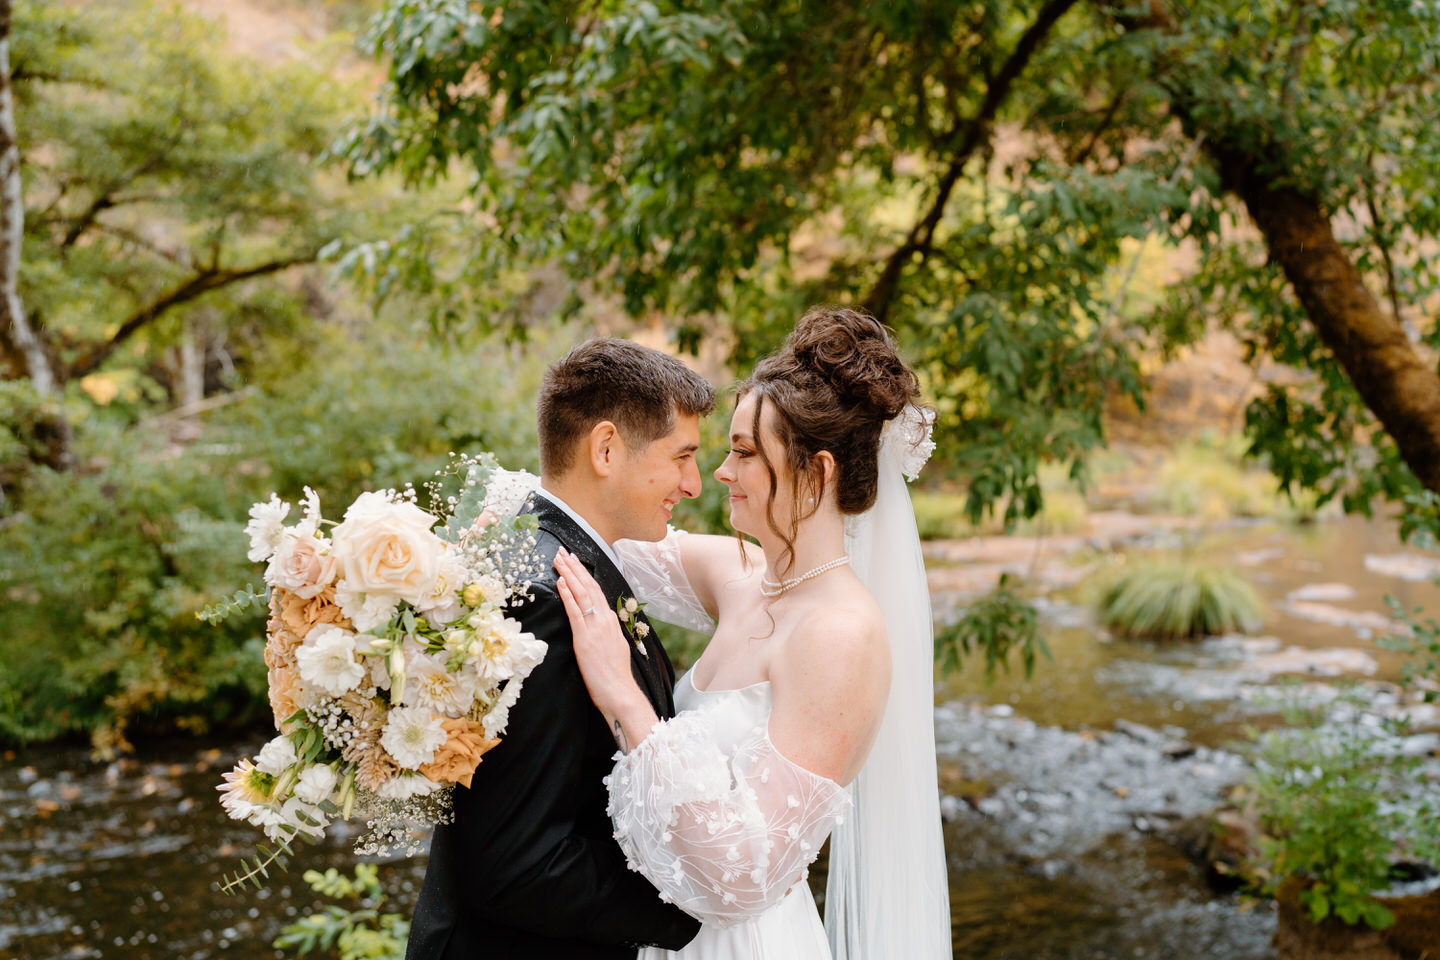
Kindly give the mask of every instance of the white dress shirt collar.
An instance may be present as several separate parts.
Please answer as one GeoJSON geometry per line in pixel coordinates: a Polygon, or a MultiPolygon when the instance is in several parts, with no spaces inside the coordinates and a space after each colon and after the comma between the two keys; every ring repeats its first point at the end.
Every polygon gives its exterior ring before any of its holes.
{"type": "Polygon", "coordinates": [[[591,524],[587,521],[568,504],[555,494],[547,490],[542,486],[537,486],[535,492],[541,495],[564,511],[602,550],[614,565],[617,570],[623,574],[623,568],[617,554],[591,524]]]}

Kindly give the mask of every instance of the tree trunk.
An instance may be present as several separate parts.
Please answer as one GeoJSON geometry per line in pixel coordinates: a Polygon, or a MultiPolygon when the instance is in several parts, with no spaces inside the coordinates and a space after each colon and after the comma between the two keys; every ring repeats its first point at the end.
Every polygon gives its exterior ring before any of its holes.
{"type": "Polygon", "coordinates": [[[196,330],[202,325],[192,318],[186,320],[177,350],[175,400],[176,407],[185,408],[200,402],[204,396],[203,385],[204,363],[206,354],[204,330],[196,330]]]}
{"type": "Polygon", "coordinates": [[[1248,176],[1249,163],[1228,154],[1223,146],[1210,148],[1226,185],[1242,199],[1265,239],[1272,258],[1279,263],[1325,345],[1331,350],[1368,408],[1395,441],[1406,463],[1426,488],[1440,492],[1440,375],[1419,357],[1398,318],[1384,311],[1334,234],[1330,220],[1317,201],[1288,187],[1278,187],[1248,176]]]}
{"type": "MultiPolygon", "coordinates": [[[[1322,201],[1285,185],[1283,175],[1255,176],[1255,169],[1276,170],[1277,163],[1256,163],[1271,138],[1268,130],[1207,125],[1196,117],[1224,115],[1195,109],[1211,91],[1196,90],[1183,70],[1167,71],[1163,65],[1157,79],[1169,92],[1171,110],[1190,136],[1205,136],[1205,150],[1218,168],[1223,186],[1243,201],[1325,345],[1331,350],[1370,411],[1395,441],[1406,464],[1426,488],[1440,493],[1440,376],[1418,356],[1399,319],[1385,313],[1342,246],[1338,243],[1322,201]],[[1262,144],[1247,151],[1236,144],[1262,144]]],[[[1156,30],[1172,34],[1178,28],[1172,7],[1158,0],[1119,13],[1116,21],[1127,30],[1156,30]]]]}
{"type": "Polygon", "coordinates": [[[73,438],[70,425],[59,406],[62,395],[61,388],[39,335],[26,318],[18,290],[22,243],[24,210],[21,193],[20,159],[15,124],[10,65],[10,39],[12,20],[12,0],[0,0],[0,339],[11,362],[17,361],[39,395],[55,402],[55,410],[37,424],[37,435],[45,447],[40,456],[47,464],[58,469],[69,468],[73,438]]]}

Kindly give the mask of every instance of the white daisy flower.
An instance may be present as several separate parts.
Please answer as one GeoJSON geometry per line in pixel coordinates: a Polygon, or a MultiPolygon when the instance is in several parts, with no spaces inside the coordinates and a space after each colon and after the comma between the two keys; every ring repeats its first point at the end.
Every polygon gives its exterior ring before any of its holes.
{"type": "Polygon", "coordinates": [[[353,633],[331,624],[313,629],[296,652],[301,679],[332,696],[339,696],[355,688],[366,675],[365,666],[358,662],[355,653],[356,639],[353,633]]]}
{"type": "Polygon", "coordinates": [[[532,635],[521,630],[519,622],[497,612],[483,618],[470,618],[476,634],[476,641],[471,645],[472,659],[480,679],[485,682],[495,682],[517,676],[526,676],[543,659],[547,646],[532,635]]]}
{"type": "Polygon", "coordinates": [[[474,700],[478,682],[474,669],[470,664],[464,664],[458,671],[450,672],[444,663],[435,657],[421,653],[407,657],[405,694],[401,701],[406,705],[424,708],[451,718],[458,718],[466,714],[474,700]]]}
{"type": "Polygon", "coordinates": [[[244,529],[250,540],[250,547],[247,554],[248,559],[254,562],[262,562],[268,560],[278,546],[284,530],[284,522],[291,508],[290,504],[280,500],[276,494],[272,493],[269,501],[255,503],[249,511],[250,521],[244,529]]]}
{"type": "Polygon", "coordinates": [[[257,769],[249,758],[242,758],[233,770],[223,775],[223,783],[216,788],[221,792],[221,804],[231,819],[249,820],[255,808],[268,802],[270,790],[273,784],[273,778],[257,769]]]}
{"type": "Polygon", "coordinates": [[[434,715],[430,709],[409,707],[399,707],[390,709],[380,741],[382,746],[403,769],[413,770],[423,764],[431,762],[437,749],[447,741],[447,735],[440,718],[434,715]]]}
{"type": "Polygon", "coordinates": [[[321,526],[321,509],[318,494],[308,486],[304,486],[303,515],[301,521],[297,523],[295,530],[298,536],[314,536],[321,526]]]}

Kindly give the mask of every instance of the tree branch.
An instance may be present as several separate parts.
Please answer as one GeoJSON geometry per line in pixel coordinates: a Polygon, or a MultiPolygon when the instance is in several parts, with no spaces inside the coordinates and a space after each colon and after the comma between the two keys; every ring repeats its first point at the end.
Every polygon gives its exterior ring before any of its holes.
{"type": "Polygon", "coordinates": [[[85,212],[73,220],[60,245],[60,250],[67,250],[93,225],[100,213],[123,202],[136,202],[137,198],[126,201],[119,200],[116,196],[117,192],[153,170],[178,143],[178,137],[172,139],[136,169],[116,179],[97,195],[85,212]]]}
{"type": "Polygon", "coordinates": [[[958,124],[949,137],[951,159],[937,186],[936,195],[928,212],[910,231],[905,241],[888,257],[882,273],[863,300],[864,307],[878,319],[884,322],[899,286],[899,282],[906,265],[915,257],[925,258],[931,250],[935,231],[943,216],[949,197],[974,151],[988,136],[990,127],[1013,86],[1054,24],[1075,4],[1078,0],[1047,0],[1034,21],[1021,37],[1012,53],[987,87],[985,96],[975,114],[963,126],[958,124]]]}
{"type": "Polygon", "coordinates": [[[196,299],[213,290],[249,279],[281,271],[300,264],[313,262],[318,254],[318,249],[292,258],[276,260],[239,270],[207,270],[197,274],[157,300],[132,314],[109,340],[92,348],[68,368],[68,379],[77,379],[94,372],[126,341],[136,333],[172,309],[196,299]]]}

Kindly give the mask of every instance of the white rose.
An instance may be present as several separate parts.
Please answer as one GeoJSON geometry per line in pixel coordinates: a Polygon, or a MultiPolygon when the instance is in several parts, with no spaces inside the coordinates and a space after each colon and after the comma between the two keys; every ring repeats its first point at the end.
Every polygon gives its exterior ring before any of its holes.
{"type": "Polygon", "coordinates": [[[278,777],[298,761],[298,755],[291,740],[284,735],[270,740],[256,756],[254,763],[255,768],[266,774],[278,777]]]}
{"type": "Polygon", "coordinates": [[[329,551],[329,542],[323,539],[286,530],[283,534],[264,575],[265,582],[291,592],[304,599],[310,599],[316,596],[335,580],[338,568],[333,555],[329,551]]]}
{"type": "Polygon", "coordinates": [[[293,795],[310,804],[318,804],[329,797],[336,783],[337,778],[334,768],[326,764],[314,764],[301,771],[293,795]]]}
{"type": "Polygon", "coordinates": [[[266,828],[267,836],[274,840],[289,832],[282,828],[287,827],[294,831],[294,835],[306,835],[315,840],[322,839],[329,819],[317,806],[295,795],[286,800],[279,812],[283,823],[275,825],[273,833],[271,828],[266,828]]]}
{"type": "Polygon", "coordinates": [[[372,596],[389,596],[418,604],[433,592],[444,551],[444,543],[429,530],[438,520],[408,501],[391,499],[389,493],[365,493],[358,498],[332,533],[332,550],[340,564],[341,578],[347,591],[372,596]]]}

